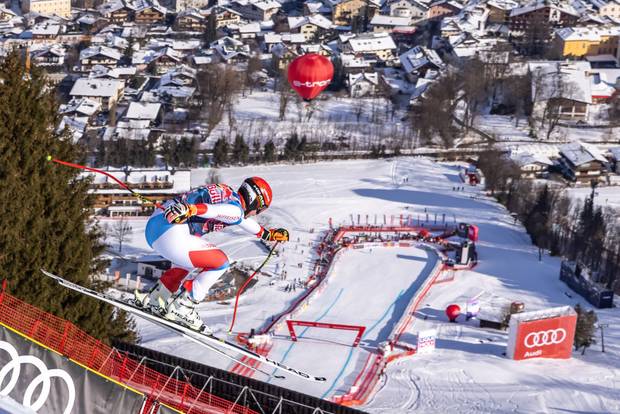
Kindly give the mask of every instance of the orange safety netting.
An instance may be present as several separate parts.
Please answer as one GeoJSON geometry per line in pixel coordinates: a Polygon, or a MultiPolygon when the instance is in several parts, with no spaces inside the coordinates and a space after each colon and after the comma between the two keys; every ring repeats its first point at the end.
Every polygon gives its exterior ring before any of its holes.
{"type": "Polygon", "coordinates": [[[161,403],[187,413],[200,414],[230,413],[241,414],[254,414],[255,411],[194,387],[188,382],[164,375],[146,366],[83,332],[72,323],[43,311],[6,293],[4,287],[0,295],[0,322],[30,338],[88,368],[142,393],[147,397],[147,401],[141,412],[147,413],[153,405],[161,403]]]}

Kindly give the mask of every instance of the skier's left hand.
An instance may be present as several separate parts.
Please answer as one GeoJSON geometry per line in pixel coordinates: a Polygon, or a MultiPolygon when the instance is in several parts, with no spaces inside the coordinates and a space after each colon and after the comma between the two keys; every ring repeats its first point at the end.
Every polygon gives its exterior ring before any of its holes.
{"type": "Polygon", "coordinates": [[[196,206],[189,204],[185,202],[181,201],[176,203],[169,206],[165,209],[164,214],[168,222],[172,224],[181,224],[186,222],[188,218],[196,214],[197,210],[196,206]]]}
{"type": "Polygon", "coordinates": [[[289,233],[286,229],[282,228],[277,228],[279,229],[270,229],[269,232],[269,241],[289,241],[289,233]]]}

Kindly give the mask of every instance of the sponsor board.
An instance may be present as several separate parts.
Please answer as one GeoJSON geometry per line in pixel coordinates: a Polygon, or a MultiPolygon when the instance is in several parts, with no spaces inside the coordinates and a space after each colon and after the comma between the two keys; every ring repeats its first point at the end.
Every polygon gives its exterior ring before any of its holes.
{"type": "Polygon", "coordinates": [[[416,354],[422,354],[434,352],[437,333],[436,329],[431,329],[418,332],[417,341],[417,347],[416,354]]]}

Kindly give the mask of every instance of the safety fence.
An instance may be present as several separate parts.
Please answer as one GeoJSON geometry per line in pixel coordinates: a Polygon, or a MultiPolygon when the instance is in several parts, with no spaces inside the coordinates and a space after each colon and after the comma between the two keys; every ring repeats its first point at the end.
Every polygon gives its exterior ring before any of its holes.
{"type": "Polygon", "coordinates": [[[145,361],[138,361],[90,336],[68,321],[45,312],[8,294],[6,290],[6,283],[3,283],[0,299],[0,322],[30,339],[111,380],[115,381],[144,395],[145,403],[140,413],[155,413],[161,404],[185,413],[202,414],[228,413],[243,414],[254,414],[254,411],[236,402],[232,402],[195,387],[188,381],[175,375],[164,375],[146,366],[145,361]]]}

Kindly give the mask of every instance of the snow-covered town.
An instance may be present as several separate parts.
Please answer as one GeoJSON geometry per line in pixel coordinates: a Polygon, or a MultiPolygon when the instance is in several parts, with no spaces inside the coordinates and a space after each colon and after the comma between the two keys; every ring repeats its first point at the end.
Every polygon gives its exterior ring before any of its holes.
{"type": "Polygon", "coordinates": [[[200,413],[277,414],[436,413],[450,410],[469,413],[620,413],[620,179],[620,0],[0,0],[0,217],[0,413],[200,413]]]}

